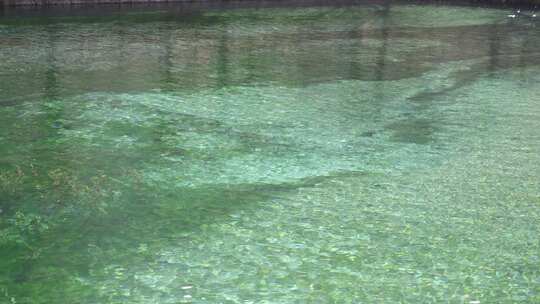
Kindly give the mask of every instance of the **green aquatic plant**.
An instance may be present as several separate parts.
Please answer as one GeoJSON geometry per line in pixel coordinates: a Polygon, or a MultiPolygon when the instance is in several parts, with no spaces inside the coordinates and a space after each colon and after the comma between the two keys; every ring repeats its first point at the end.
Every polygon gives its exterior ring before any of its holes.
{"type": "Polygon", "coordinates": [[[47,179],[44,184],[38,186],[42,191],[42,197],[50,203],[66,206],[77,207],[93,210],[98,210],[103,213],[106,213],[107,199],[113,197],[115,192],[110,189],[111,182],[109,177],[105,174],[99,172],[91,177],[84,178],[69,170],[57,168],[47,172],[47,179]]]}
{"type": "Polygon", "coordinates": [[[11,170],[5,170],[0,173],[0,221],[0,246],[20,245],[28,249],[29,253],[28,257],[38,257],[41,249],[35,245],[43,235],[67,221],[84,221],[90,217],[96,216],[96,212],[100,214],[106,214],[109,204],[119,196],[120,192],[112,189],[110,185],[114,185],[106,174],[99,173],[87,178],[83,178],[71,170],[64,168],[57,168],[50,170],[44,169],[40,170],[33,165],[29,165],[25,170],[22,166],[16,166],[11,170]],[[33,200],[33,204],[26,204],[20,202],[33,200]]]}
{"type": "Polygon", "coordinates": [[[20,166],[16,166],[14,170],[6,170],[0,171],[0,193],[9,194],[15,194],[19,192],[23,184],[26,175],[20,166]]]}
{"type": "Polygon", "coordinates": [[[34,214],[26,214],[20,211],[17,211],[12,218],[5,220],[3,224],[6,228],[0,230],[0,244],[12,242],[26,247],[33,250],[33,247],[31,246],[32,240],[49,229],[49,225],[45,219],[42,216],[34,214]]]}

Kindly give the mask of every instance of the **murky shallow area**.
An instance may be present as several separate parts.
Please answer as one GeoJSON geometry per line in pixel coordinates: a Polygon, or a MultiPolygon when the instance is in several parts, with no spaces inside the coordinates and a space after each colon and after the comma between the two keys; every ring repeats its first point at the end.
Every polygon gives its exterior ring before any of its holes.
{"type": "Polygon", "coordinates": [[[358,6],[212,10],[189,12],[142,11],[101,16],[0,18],[0,303],[536,303],[540,301],[540,26],[533,18],[507,18],[508,10],[387,4],[358,6]]]}

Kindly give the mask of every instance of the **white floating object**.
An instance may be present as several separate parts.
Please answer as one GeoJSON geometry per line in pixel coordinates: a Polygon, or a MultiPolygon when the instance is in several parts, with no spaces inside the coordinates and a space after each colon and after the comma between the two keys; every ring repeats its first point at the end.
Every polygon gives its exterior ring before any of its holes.
{"type": "Polygon", "coordinates": [[[191,289],[194,287],[189,285],[187,286],[182,286],[181,289],[186,290],[191,289]]]}
{"type": "Polygon", "coordinates": [[[515,14],[506,15],[510,18],[516,18],[516,15],[515,14]]]}

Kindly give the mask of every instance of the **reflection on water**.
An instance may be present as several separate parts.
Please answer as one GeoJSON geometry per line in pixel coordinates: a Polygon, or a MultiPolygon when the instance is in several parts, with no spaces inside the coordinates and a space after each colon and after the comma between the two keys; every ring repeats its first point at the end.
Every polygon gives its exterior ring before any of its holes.
{"type": "Polygon", "coordinates": [[[125,11],[109,15],[4,17],[0,19],[0,270],[0,303],[275,303],[442,302],[536,302],[538,298],[539,207],[540,89],[540,37],[537,22],[527,18],[508,19],[504,10],[439,6],[396,5],[387,0],[372,4],[311,7],[125,11]]]}

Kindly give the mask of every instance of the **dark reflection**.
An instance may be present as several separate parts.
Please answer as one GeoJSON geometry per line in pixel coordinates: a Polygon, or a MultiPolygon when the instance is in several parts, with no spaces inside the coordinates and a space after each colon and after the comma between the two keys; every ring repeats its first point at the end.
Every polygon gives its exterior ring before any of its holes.
{"type": "Polygon", "coordinates": [[[162,59],[160,63],[162,67],[163,71],[163,76],[162,83],[163,81],[162,90],[170,90],[174,85],[174,80],[173,73],[171,70],[173,66],[173,62],[172,58],[173,56],[174,41],[172,36],[173,32],[170,28],[162,28],[160,38],[160,42],[164,47],[164,53],[162,59]]]}
{"type": "MultiPolygon", "coordinates": [[[[465,26],[417,27],[393,26],[387,22],[393,17],[390,2],[386,1],[377,6],[365,7],[366,13],[350,19],[345,29],[328,30],[311,25],[321,16],[307,16],[298,27],[293,22],[282,24],[283,30],[267,26],[251,33],[249,27],[258,23],[257,16],[222,17],[211,15],[191,15],[184,24],[178,22],[182,17],[172,20],[161,12],[144,14],[153,16],[151,23],[147,25],[131,20],[132,16],[118,19],[114,23],[112,32],[95,24],[57,24],[48,26],[60,46],[70,46],[70,50],[59,63],[51,57],[43,75],[47,80],[48,95],[59,94],[56,82],[60,79],[84,79],[84,81],[69,81],[69,87],[62,91],[78,94],[89,90],[100,91],[138,91],[165,87],[169,90],[176,90],[243,85],[273,83],[289,86],[302,86],[344,79],[352,79],[378,82],[418,77],[435,68],[437,64],[461,60],[489,58],[488,68],[490,73],[503,69],[520,56],[535,57],[537,43],[529,24],[519,22],[510,27],[503,23],[465,26]],[[407,40],[414,44],[389,60],[390,41],[407,40]],[[441,46],[423,45],[424,40],[430,40],[441,46]],[[113,44],[116,58],[107,53],[113,44]],[[520,35],[526,32],[531,36],[523,41],[520,35]],[[230,38],[229,29],[240,32],[230,38]],[[69,69],[59,67],[69,60],[69,69]],[[206,19],[215,19],[219,23],[209,24],[206,19]],[[158,39],[152,29],[159,31],[158,39]]],[[[16,67],[26,64],[17,58],[11,64],[3,67],[4,75],[12,75],[22,80],[35,77],[35,71],[19,72],[16,67]]],[[[21,91],[9,87],[0,101],[4,104],[21,97],[21,91]]],[[[18,41],[10,48],[31,50],[27,40],[18,41]]],[[[434,92],[427,91],[412,99],[424,99],[434,92]]],[[[338,21],[339,10],[329,9],[326,14],[335,14],[338,21]]],[[[478,70],[471,70],[462,74],[478,74],[478,70]]],[[[528,60],[526,64],[537,64],[537,60],[528,60]]],[[[30,86],[28,93],[33,94],[30,86]]]]}
{"type": "Polygon", "coordinates": [[[528,30],[519,32],[522,37],[520,44],[521,49],[519,57],[519,66],[523,76],[522,81],[527,81],[523,72],[525,68],[536,65],[540,65],[540,51],[536,45],[538,37],[540,33],[540,19],[534,24],[529,25],[535,28],[537,32],[528,30]],[[531,56],[531,50],[537,48],[536,55],[538,56],[531,56]]]}
{"type": "Polygon", "coordinates": [[[225,87],[229,84],[229,71],[228,73],[229,66],[229,42],[227,30],[227,27],[223,27],[220,31],[219,37],[217,42],[216,61],[216,68],[217,84],[218,88],[225,87]]]}
{"type": "Polygon", "coordinates": [[[383,8],[380,13],[379,18],[382,23],[381,35],[381,39],[380,37],[382,43],[380,48],[378,57],[376,65],[376,72],[375,80],[380,81],[387,79],[383,76],[385,75],[386,61],[389,33],[388,35],[389,29],[388,21],[390,10],[390,1],[385,1],[383,8]]]}
{"type": "MultiPolygon", "coordinates": [[[[343,68],[349,70],[348,78],[352,78],[356,75],[363,73],[361,64],[357,61],[359,60],[357,51],[352,54],[350,62],[348,66],[343,68]]],[[[364,26],[369,26],[368,22],[359,25],[357,31],[350,31],[348,37],[352,42],[354,44],[354,48],[358,50],[362,49],[363,45],[362,40],[363,42],[363,37],[361,29],[364,26]]]]}
{"type": "Polygon", "coordinates": [[[47,50],[47,57],[45,74],[44,87],[44,96],[46,101],[51,101],[59,97],[59,85],[57,80],[59,73],[57,65],[56,50],[56,42],[58,38],[58,34],[54,30],[53,26],[50,25],[46,27],[47,45],[46,52],[47,50]]]}
{"type": "Polygon", "coordinates": [[[489,59],[489,71],[492,73],[496,71],[498,64],[500,45],[501,38],[503,39],[505,38],[499,37],[499,31],[495,30],[489,32],[489,41],[488,39],[489,49],[488,53],[489,59]]]}
{"type": "MultiPolygon", "coordinates": [[[[378,10],[378,19],[382,23],[382,28],[380,31],[380,41],[381,45],[377,52],[377,56],[376,63],[374,71],[375,79],[373,80],[377,81],[376,88],[376,96],[377,104],[385,104],[385,93],[384,80],[387,80],[385,76],[386,74],[386,60],[389,40],[389,16],[391,8],[391,5],[389,1],[385,1],[382,9],[378,10]]],[[[364,78],[359,77],[360,80],[364,78]]]]}
{"type": "Polygon", "coordinates": [[[472,83],[484,75],[494,76],[508,69],[521,68],[529,66],[535,66],[540,64],[540,52],[534,47],[538,45],[538,37],[535,33],[535,25],[523,20],[504,19],[493,24],[476,26],[465,26],[431,29],[427,29],[426,35],[430,35],[452,46],[442,52],[438,50],[427,50],[436,54],[420,52],[416,54],[422,58],[427,58],[429,63],[441,63],[462,60],[476,60],[477,62],[465,69],[452,73],[451,79],[453,83],[439,89],[423,91],[409,99],[414,102],[431,102],[472,83]]]}

